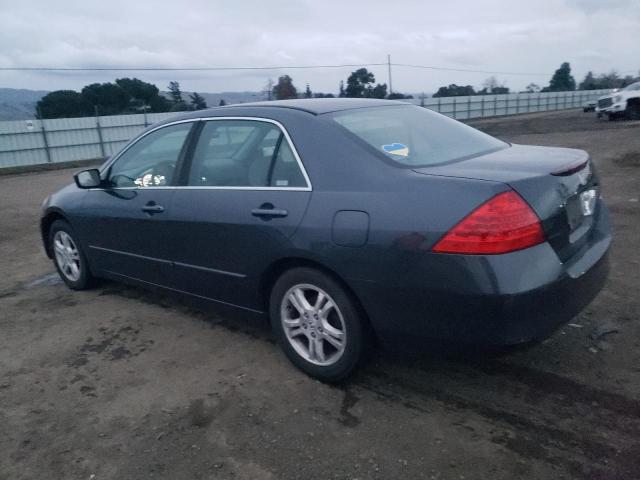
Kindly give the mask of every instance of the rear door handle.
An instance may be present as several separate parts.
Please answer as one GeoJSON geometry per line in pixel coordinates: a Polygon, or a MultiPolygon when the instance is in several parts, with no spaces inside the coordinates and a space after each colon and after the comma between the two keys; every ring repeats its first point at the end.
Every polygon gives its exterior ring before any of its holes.
{"type": "Polygon", "coordinates": [[[251,210],[252,215],[258,217],[268,218],[279,217],[285,217],[288,215],[288,211],[283,209],[267,208],[257,208],[251,210]]]}
{"type": "Polygon", "coordinates": [[[148,204],[143,207],[142,206],[142,211],[152,214],[155,213],[160,213],[164,212],[164,207],[160,205],[154,204],[148,204]]]}

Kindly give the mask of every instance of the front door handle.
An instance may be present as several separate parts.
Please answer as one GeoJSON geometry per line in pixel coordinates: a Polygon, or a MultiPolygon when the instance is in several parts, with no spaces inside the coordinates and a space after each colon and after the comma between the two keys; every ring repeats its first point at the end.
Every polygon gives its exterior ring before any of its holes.
{"type": "Polygon", "coordinates": [[[142,211],[151,214],[164,212],[164,207],[160,205],[154,203],[150,203],[142,207],[142,211]]]}
{"type": "Polygon", "coordinates": [[[288,215],[288,211],[283,209],[276,209],[273,205],[269,204],[263,204],[260,208],[252,209],[251,212],[253,216],[264,218],[285,217],[288,215]]]}

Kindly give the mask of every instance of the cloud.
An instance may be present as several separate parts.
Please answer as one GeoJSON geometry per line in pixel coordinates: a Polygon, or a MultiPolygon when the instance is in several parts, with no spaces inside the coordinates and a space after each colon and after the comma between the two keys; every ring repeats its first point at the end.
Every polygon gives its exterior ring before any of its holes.
{"type": "MultiPolygon", "coordinates": [[[[518,90],[532,81],[543,85],[562,61],[570,61],[578,79],[589,70],[598,72],[639,70],[640,43],[628,41],[638,35],[637,0],[538,0],[535,8],[523,2],[449,0],[445,9],[439,1],[404,0],[394,3],[393,10],[373,8],[371,2],[260,0],[189,0],[178,3],[166,0],[112,0],[105,2],[35,0],[7,3],[0,11],[0,66],[125,67],[176,67],[306,65],[382,63],[390,53],[394,62],[497,71],[543,73],[529,77],[503,76],[507,85],[518,90]],[[616,36],[602,28],[602,18],[615,18],[616,36]]],[[[185,90],[211,91],[261,89],[268,80],[288,72],[300,88],[308,82],[314,91],[336,91],[340,79],[346,79],[352,68],[335,69],[226,72],[108,72],[52,73],[0,72],[0,85],[31,88],[80,88],[89,81],[109,81],[122,76],[137,76],[165,87],[169,80],[179,80],[185,90]]],[[[454,83],[481,85],[488,74],[418,70],[394,67],[394,89],[407,92],[434,91],[440,85],[454,83]]],[[[378,81],[387,81],[386,67],[371,67],[378,81]]]]}

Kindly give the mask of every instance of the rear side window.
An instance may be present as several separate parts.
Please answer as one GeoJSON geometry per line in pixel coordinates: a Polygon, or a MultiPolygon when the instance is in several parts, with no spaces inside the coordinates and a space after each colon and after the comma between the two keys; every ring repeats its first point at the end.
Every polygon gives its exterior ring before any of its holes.
{"type": "Polygon", "coordinates": [[[282,130],[273,123],[254,120],[212,120],[205,123],[197,143],[190,169],[188,185],[206,187],[307,187],[307,183],[297,160],[282,130]]]}
{"type": "Polygon", "coordinates": [[[452,119],[420,107],[409,105],[399,105],[348,110],[329,114],[337,123],[379,152],[400,165],[412,167],[436,165],[479,155],[506,148],[508,144],[452,119]]]}

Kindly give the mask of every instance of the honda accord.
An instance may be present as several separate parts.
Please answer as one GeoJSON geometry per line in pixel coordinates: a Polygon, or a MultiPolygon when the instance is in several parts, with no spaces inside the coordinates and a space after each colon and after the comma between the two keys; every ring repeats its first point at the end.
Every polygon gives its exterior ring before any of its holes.
{"type": "Polygon", "coordinates": [[[243,104],[187,113],[149,127],[100,167],[75,174],[75,182],[44,200],[41,228],[45,249],[65,283],[72,289],[86,289],[100,277],[185,295],[212,305],[269,318],[275,335],[289,359],[306,373],[327,382],[343,379],[355,369],[368,346],[419,338],[485,345],[512,345],[544,338],[583,309],[602,287],[607,275],[611,230],[598,176],[586,151],[510,144],[424,108],[395,101],[354,99],[311,99],[243,104]]]}

